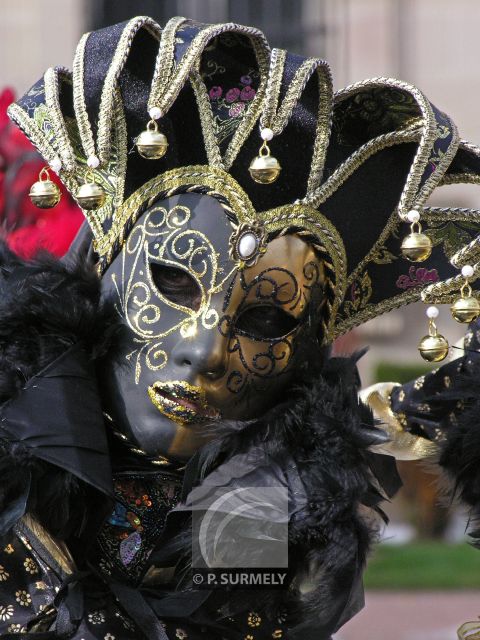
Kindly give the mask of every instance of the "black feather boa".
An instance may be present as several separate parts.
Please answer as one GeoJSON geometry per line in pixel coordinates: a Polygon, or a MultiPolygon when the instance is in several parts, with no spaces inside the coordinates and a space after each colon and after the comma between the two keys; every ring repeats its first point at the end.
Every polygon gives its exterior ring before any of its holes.
{"type": "MultiPolygon", "coordinates": [[[[294,469],[304,499],[289,522],[289,565],[293,568],[289,589],[262,595],[217,593],[211,594],[216,611],[222,611],[224,617],[238,614],[252,605],[251,598],[273,614],[284,609],[288,614],[289,638],[327,638],[362,606],[361,575],[370,546],[376,535],[377,525],[373,515],[382,500],[399,488],[393,459],[373,454],[368,449],[382,434],[375,428],[371,413],[357,400],[358,380],[355,358],[327,358],[323,366],[313,363],[304,380],[291,390],[286,400],[255,421],[215,424],[217,438],[202,449],[190,463],[192,484],[210,481],[215,474],[221,474],[225,482],[236,482],[231,473],[236,460],[257,450],[266,461],[266,469],[274,462],[281,470],[294,469]]],[[[91,267],[76,263],[64,263],[47,257],[31,262],[20,261],[2,245],[0,249],[0,404],[14,398],[28,380],[74,344],[82,342],[93,361],[100,358],[114,339],[116,328],[109,311],[100,308],[99,282],[91,267]]],[[[48,463],[38,460],[27,447],[10,445],[0,439],[0,514],[25,484],[27,473],[31,479],[31,489],[26,507],[55,536],[65,540],[95,503],[91,493],[77,477],[48,463]]],[[[189,547],[186,535],[174,539],[179,552],[189,547]]],[[[146,596],[155,611],[155,596],[146,596]]],[[[162,554],[158,551],[152,555],[152,564],[162,554]]],[[[251,481],[263,481],[253,473],[251,481]]]]}
{"type": "MultiPolygon", "coordinates": [[[[216,438],[203,448],[191,463],[198,471],[193,482],[233,489],[240,487],[271,486],[283,473],[289,488],[295,486],[300,497],[289,496],[295,503],[289,524],[288,551],[290,571],[288,589],[283,591],[238,592],[225,599],[217,593],[212,594],[213,612],[221,610],[224,618],[239,616],[245,611],[261,609],[269,619],[275,619],[280,611],[286,611],[288,623],[287,637],[322,640],[328,638],[363,606],[362,573],[369,550],[377,535],[379,520],[375,515],[382,500],[392,496],[400,485],[393,458],[372,454],[368,448],[384,434],[375,428],[371,412],[357,400],[358,376],[355,358],[329,358],[322,369],[291,390],[288,399],[272,409],[259,419],[247,422],[232,422],[214,425],[216,438]]],[[[152,556],[152,563],[163,562],[168,554],[190,556],[191,544],[189,528],[171,544],[152,556]]],[[[186,560],[184,589],[191,589],[191,574],[186,560]]],[[[181,506],[176,512],[190,513],[190,507],[181,506]]],[[[208,619],[200,616],[197,623],[205,624],[208,619]]]]}
{"type": "MultiPolygon", "coordinates": [[[[92,359],[103,353],[112,331],[104,331],[106,313],[99,308],[99,281],[93,270],[81,262],[68,264],[46,255],[34,261],[22,261],[1,242],[0,247],[0,406],[18,396],[28,381],[75,344],[82,343],[92,359]]],[[[36,457],[34,449],[23,443],[6,441],[0,429],[0,514],[11,511],[16,501],[25,500],[24,510],[34,515],[43,526],[59,539],[66,539],[74,532],[78,533],[85,526],[85,513],[90,502],[95,503],[98,499],[94,491],[74,475],[36,457]]],[[[0,524],[5,526],[6,520],[0,517],[0,524]]],[[[0,526],[0,532],[5,533],[5,527],[0,526]]],[[[16,506],[21,516],[20,505],[16,506]]]]}

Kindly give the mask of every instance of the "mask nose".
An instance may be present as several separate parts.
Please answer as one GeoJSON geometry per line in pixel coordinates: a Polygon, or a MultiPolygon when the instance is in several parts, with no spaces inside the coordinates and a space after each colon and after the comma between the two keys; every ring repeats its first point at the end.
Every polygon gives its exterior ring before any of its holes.
{"type": "Polygon", "coordinates": [[[227,346],[226,339],[221,335],[217,328],[210,330],[206,330],[199,332],[193,337],[185,338],[181,338],[172,351],[171,356],[176,366],[192,375],[199,375],[211,380],[215,380],[222,377],[225,373],[227,368],[227,346]]]}

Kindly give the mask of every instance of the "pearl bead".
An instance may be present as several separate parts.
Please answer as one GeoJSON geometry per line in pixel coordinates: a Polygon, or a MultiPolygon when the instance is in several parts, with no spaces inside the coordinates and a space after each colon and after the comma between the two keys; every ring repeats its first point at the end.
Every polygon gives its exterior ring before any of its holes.
{"type": "Polygon", "coordinates": [[[466,278],[473,276],[474,272],[474,270],[472,266],[470,265],[466,265],[462,267],[461,272],[462,276],[466,278]]]}
{"type": "Polygon", "coordinates": [[[246,232],[240,239],[238,245],[238,251],[239,257],[245,260],[248,259],[254,255],[258,245],[258,241],[255,235],[250,232],[246,232]]]}
{"type": "Polygon", "coordinates": [[[60,171],[62,167],[62,163],[59,157],[58,156],[54,158],[53,158],[51,162],[50,161],[50,166],[53,171],[58,174],[60,171]]]}
{"type": "Polygon", "coordinates": [[[272,140],[274,134],[271,128],[265,127],[267,128],[263,128],[260,133],[262,139],[266,141],[268,141],[272,140]]]}
{"type": "Polygon", "coordinates": [[[100,162],[97,156],[93,155],[90,155],[87,160],[87,164],[89,168],[94,169],[98,168],[98,167],[100,164],[100,162]]]}
{"type": "Polygon", "coordinates": [[[439,309],[435,306],[431,306],[427,308],[426,313],[427,317],[431,319],[434,319],[438,317],[439,313],[439,309]]]}
{"type": "Polygon", "coordinates": [[[151,107],[148,112],[151,119],[153,120],[157,120],[161,118],[162,116],[162,112],[160,108],[158,107],[151,107]]]}
{"type": "Polygon", "coordinates": [[[411,223],[415,223],[419,221],[420,217],[420,215],[418,211],[416,210],[412,210],[408,212],[407,217],[408,221],[411,223]]]}

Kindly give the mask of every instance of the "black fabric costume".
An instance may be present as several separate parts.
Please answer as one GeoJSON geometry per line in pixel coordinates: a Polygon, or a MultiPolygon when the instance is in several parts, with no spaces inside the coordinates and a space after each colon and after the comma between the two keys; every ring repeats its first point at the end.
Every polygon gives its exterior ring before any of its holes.
{"type": "MultiPolygon", "coordinates": [[[[330,348],[334,338],[386,311],[420,299],[423,293],[451,291],[458,263],[451,256],[477,235],[478,217],[462,210],[437,210],[424,203],[441,180],[468,181],[480,171],[480,151],[460,140],[454,123],[411,85],[386,78],[362,82],[334,94],[327,63],[272,49],[258,30],[233,24],[205,25],[177,17],[162,28],[143,16],[84,36],[77,50],[73,74],[62,68],[51,69],[9,112],[74,195],[83,183],[99,185],[105,198],[97,209],[84,211],[88,223],[65,261],[21,261],[2,247],[0,257],[0,528],[0,637],[116,640],[208,638],[254,640],[277,638],[326,640],[363,606],[361,574],[377,529],[382,502],[400,486],[393,458],[374,451],[390,438],[376,426],[371,411],[359,401],[356,358],[331,358],[330,348]],[[295,350],[294,376],[269,407],[247,420],[216,417],[211,426],[215,436],[187,461],[148,456],[105,409],[109,369],[126,325],[139,345],[135,380],[163,369],[147,364],[145,352],[158,351],[168,331],[177,345],[211,336],[228,341],[228,358],[239,357],[243,387],[261,396],[262,384],[283,382],[267,372],[295,350]],[[288,569],[285,589],[196,589],[190,568],[192,490],[219,485],[226,490],[275,486],[288,493],[288,569]],[[315,258],[297,268],[306,284],[291,307],[306,308],[293,320],[295,328],[264,340],[240,328],[225,311],[235,286],[254,295],[256,305],[269,299],[270,309],[284,306],[272,271],[288,273],[280,262],[246,282],[274,245],[293,235],[315,258]],[[422,228],[434,238],[432,255],[423,267],[400,258],[400,236],[411,209],[420,209],[422,228]],[[167,297],[153,282],[151,263],[195,277],[201,296],[189,306],[167,297]],[[153,106],[169,148],[162,159],[147,160],[134,149],[153,106]],[[261,143],[257,124],[282,167],[277,183],[254,183],[248,168],[261,143]],[[216,246],[194,226],[195,209],[202,197],[221,218],[216,246]],[[207,256],[214,267],[223,251],[225,276],[203,288],[195,258],[207,256]],[[197,253],[188,253],[194,242],[172,247],[161,236],[169,228],[204,241],[197,253]],[[129,274],[114,269],[119,301],[101,294],[114,260],[131,266],[129,274]],[[148,240],[132,248],[129,241],[154,213],[164,217],[148,240]],[[178,321],[154,339],[150,328],[167,308],[178,321]],[[121,298],[138,266],[141,295],[121,298]],[[222,306],[211,302],[228,280],[225,272],[233,272],[222,306]],[[254,257],[240,253],[241,238],[255,242],[254,257]],[[242,354],[242,338],[254,351],[250,365],[242,354]],[[217,324],[205,324],[216,312],[217,324]],[[189,215],[170,217],[178,209],[189,215]]],[[[258,524],[266,538],[277,523],[273,511],[264,512],[258,524]]],[[[156,417],[165,428],[165,401],[156,417]]],[[[153,384],[141,386],[146,404],[153,384]]],[[[252,543],[247,527],[240,542],[252,543]]]]}
{"type": "MultiPolygon", "coordinates": [[[[109,424],[104,431],[93,365],[106,348],[112,328],[109,314],[97,310],[98,294],[81,267],[72,268],[48,260],[22,264],[22,289],[17,289],[19,261],[3,248],[0,327],[3,353],[16,343],[15,358],[4,357],[2,395],[11,399],[3,406],[1,416],[3,451],[2,466],[11,472],[2,485],[2,507],[4,531],[26,511],[70,548],[77,568],[73,574],[66,574],[25,523],[2,538],[1,565],[2,638],[25,628],[49,628],[51,606],[69,609],[69,619],[54,622],[55,633],[75,633],[72,637],[99,638],[109,634],[120,638],[154,637],[164,623],[169,637],[225,636],[238,639],[255,628],[255,637],[269,637],[277,628],[294,635],[327,637],[362,605],[361,572],[376,528],[356,512],[359,504],[374,508],[399,487],[393,459],[368,452],[368,446],[386,438],[373,425],[372,415],[355,397],[358,384],[354,360],[335,358],[293,390],[289,399],[252,424],[217,425],[220,437],[189,463],[185,477],[178,472],[159,472],[153,464],[140,461],[115,441],[109,452],[113,466],[113,487],[109,484],[108,458],[100,464],[96,459],[107,454],[104,438],[109,436],[109,424]],[[210,593],[173,590],[177,579],[155,590],[146,572],[164,552],[165,529],[174,515],[171,511],[196,478],[214,469],[223,470],[225,487],[253,474],[248,481],[263,486],[262,474],[280,474],[287,487],[297,487],[289,536],[289,553],[295,568],[290,577],[291,592],[210,593]],[[134,563],[125,565],[121,547],[122,535],[131,530],[131,513],[141,519],[145,541],[134,563]],[[86,423],[96,429],[96,438],[87,438],[84,458],[80,455],[73,466],[62,448],[58,457],[58,434],[77,443],[74,454],[81,454],[86,423]],[[328,580],[315,585],[309,594],[300,596],[297,585],[313,566],[328,567],[328,580]],[[44,438],[36,440],[30,428],[27,438],[17,429],[20,423],[35,423],[44,438]],[[33,416],[30,395],[34,389],[42,393],[42,403],[33,416]],[[65,317],[65,292],[80,315],[65,317]],[[42,357],[50,362],[60,344],[68,349],[42,370],[42,357]],[[31,485],[35,489],[13,502],[8,497],[31,485]],[[44,341],[46,327],[57,327],[49,344],[44,341]],[[67,404],[78,395],[82,399],[72,412],[67,404]],[[96,341],[91,344],[91,328],[96,325],[96,341]],[[52,436],[49,442],[45,425],[51,425],[52,436]],[[92,495],[89,484],[104,492],[92,495]],[[106,318],[105,335],[98,326],[106,318]],[[100,524],[106,508],[111,514],[100,524]],[[389,485],[384,495],[380,482],[389,485]],[[51,423],[53,405],[55,424],[51,423]]],[[[174,546],[177,559],[188,553],[188,527],[182,519],[169,525],[175,536],[185,526],[185,537],[174,546]]]]}

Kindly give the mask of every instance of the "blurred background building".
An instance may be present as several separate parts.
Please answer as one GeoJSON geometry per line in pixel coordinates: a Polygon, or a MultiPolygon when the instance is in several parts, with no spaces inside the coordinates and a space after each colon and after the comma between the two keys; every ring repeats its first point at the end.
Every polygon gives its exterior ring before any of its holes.
{"type": "MultiPolygon", "coordinates": [[[[480,1],[474,0],[311,0],[0,0],[0,89],[8,85],[20,94],[50,66],[59,64],[70,67],[78,40],[82,33],[138,15],[150,15],[162,24],[173,15],[182,15],[205,22],[232,21],[257,26],[264,31],[271,45],[327,59],[332,68],[335,88],[339,89],[353,82],[376,76],[397,77],[419,86],[432,102],[452,116],[463,137],[480,144],[480,119],[477,114],[480,97],[480,71],[478,67],[478,35],[480,24],[480,1]]],[[[423,305],[414,305],[406,310],[392,312],[370,323],[342,340],[338,350],[350,350],[368,343],[372,347],[360,366],[365,385],[384,379],[407,380],[426,369],[416,351],[418,340],[427,331],[423,305]]],[[[390,511],[395,527],[388,533],[398,541],[436,536],[458,541],[464,534],[464,519],[454,510],[439,509],[432,477],[414,465],[403,469],[406,489],[390,511]]],[[[480,587],[479,556],[463,556],[450,567],[447,553],[444,547],[432,557],[432,566],[402,582],[394,571],[380,579],[372,574],[371,585],[378,588],[387,585],[407,588],[420,587],[480,587]],[[478,580],[448,580],[445,576],[460,576],[457,570],[462,561],[471,568],[477,566],[478,580]]],[[[478,207],[478,197],[475,186],[440,188],[431,200],[438,205],[455,202],[457,206],[478,207]]],[[[462,327],[453,322],[446,307],[441,313],[439,327],[452,343],[462,336],[462,327]]],[[[392,640],[403,638],[399,631],[390,629],[387,635],[363,634],[353,625],[339,640],[388,637],[392,640]]],[[[450,640],[454,634],[429,635],[422,631],[418,639],[450,640]]],[[[409,567],[405,549],[400,564],[409,567]]],[[[439,604],[437,611],[445,613],[449,607],[439,604]]],[[[410,629],[405,637],[413,640],[417,637],[410,629]]],[[[419,562],[413,554],[411,564],[418,568],[419,562]]],[[[468,615],[457,605],[458,616],[468,615]]]]}

